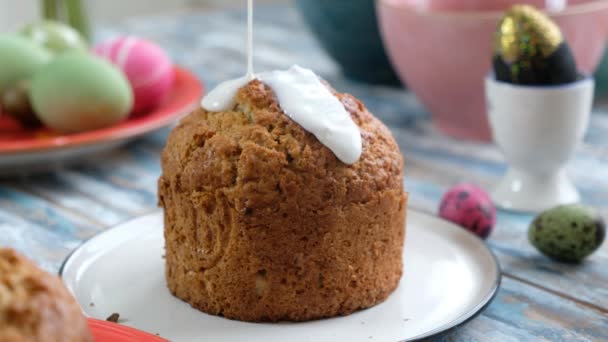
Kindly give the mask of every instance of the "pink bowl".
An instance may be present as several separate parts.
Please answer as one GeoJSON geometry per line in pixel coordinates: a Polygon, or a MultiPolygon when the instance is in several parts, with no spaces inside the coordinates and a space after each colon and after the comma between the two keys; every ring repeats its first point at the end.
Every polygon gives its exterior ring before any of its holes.
{"type": "MultiPolygon", "coordinates": [[[[491,133],[486,113],[484,90],[484,78],[491,70],[492,48],[492,37],[503,10],[516,3],[528,3],[544,7],[546,0],[379,0],[377,4],[382,36],[390,57],[401,78],[418,97],[431,113],[434,124],[445,133],[458,138],[485,141],[491,141],[491,133]]],[[[567,8],[550,15],[559,24],[574,52],[580,71],[586,74],[593,73],[603,54],[608,33],[608,0],[569,0],[567,8]]],[[[566,1],[554,0],[555,5],[566,1]]]]}

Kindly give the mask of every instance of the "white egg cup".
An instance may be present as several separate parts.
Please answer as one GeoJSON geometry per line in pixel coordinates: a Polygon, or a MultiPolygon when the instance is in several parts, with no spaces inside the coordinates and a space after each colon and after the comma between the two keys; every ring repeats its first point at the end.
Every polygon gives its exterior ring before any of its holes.
{"type": "Polygon", "coordinates": [[[579,193],[566,174],[565,166],[584,136],[588,126],[594,95],[594,78],[587,78],[567,85],[551,86],[521,86],[498,81],[492,76],[486,79],[486,92],[489,117],[495,141],[502,150],[511,168],[493,191],[492,198],[497,206],[509,210],[536,213],[558,205],[576,203],[580,201],[579,193]]]}

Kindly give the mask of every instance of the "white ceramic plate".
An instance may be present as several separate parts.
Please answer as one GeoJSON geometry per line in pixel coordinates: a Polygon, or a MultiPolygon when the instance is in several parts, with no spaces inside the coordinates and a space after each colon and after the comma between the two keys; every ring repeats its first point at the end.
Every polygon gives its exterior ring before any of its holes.
{"type": "Polygon", "coordinates": [[[435,217],[409,210],[407,240],[404,255],[404,275],[400,285],[387,301],[375,307],[344,317],[301,323],[258,324],[238,322],[201,313],[171,295],[166,287],[164,277],[162,212],[158,212],[132,220],[91,239],[69,257],[61,271],[64,282],[74,294],[86,314],[94,318],[104,319],[114,312],[119,313],[126,325],[160,335],[174,342],[217,341],[281,342],[370,341],[409,341],[438,334],[468,321],[489,304],[498,290],[500,279],[500,268],[494,256],[480,239],[458,227],[435,217]]]}

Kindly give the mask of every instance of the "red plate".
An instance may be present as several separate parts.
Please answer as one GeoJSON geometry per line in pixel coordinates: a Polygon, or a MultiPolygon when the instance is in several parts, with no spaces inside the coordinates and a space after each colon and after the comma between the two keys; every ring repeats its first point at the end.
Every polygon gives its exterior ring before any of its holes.
{"type": "Polygon", "coordinates": [[[26,153],[53,151],[66,148],[76,148],[103,143],[107,144],[116,141],[123,141],[159,129],[172,123],[196,107],[203,93],[203,86],[196,76],[186,70],[176,67],[175,72],[176,76],[174,87],[165,101],[155,111],[131,117],[120,124],[109,128],[71,135],[60,135],[47,129],[29,130],[22,129],[16,122],[5,116],[0,116],[0,157],[10,155],[14,156],[26,153]]]}
{"type": "Polygon", "coordinates": [[[89,325],[95,342],[167,342],[169,341],[160,337],[118,324],[109,322],[92,319],[88,319],[89,325]]]}

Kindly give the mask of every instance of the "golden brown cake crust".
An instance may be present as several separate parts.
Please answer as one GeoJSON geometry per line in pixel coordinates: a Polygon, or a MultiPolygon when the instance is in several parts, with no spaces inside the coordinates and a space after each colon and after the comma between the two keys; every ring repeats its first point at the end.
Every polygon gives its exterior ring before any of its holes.
{"type": "Polygon", "coordinates": [[[92,340],[86,321],[79,306],[58,277],[44,272],[31,262],[11,249],[0,249],[0,341],[5,342],[87,342],[92,340]]]}
{"type": "Polygon", "coordinates": [[[248,321],[308,320],[347,314],[382,302],[397,286],[402,273],[402,249],[405,232],[406,195],[403,190],[403,160],[397,145],[386,127],[368,112],[362,103],[349,94],[336,94],[360,128],[363,142],[363,155],[354,165],[345,165],[312,135],[283,114],[271,89],[258,81],[252,81],[238,93],[234,111],[214,113],[199,109],[183,120],[171,133],[162,156],[162,175],[159,181],[159,201],[165,212],[166,276],[169,288],[173,294],[205,312],[248,321]]]}

